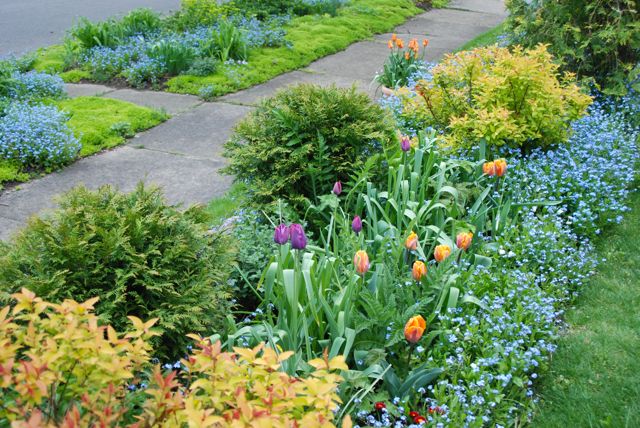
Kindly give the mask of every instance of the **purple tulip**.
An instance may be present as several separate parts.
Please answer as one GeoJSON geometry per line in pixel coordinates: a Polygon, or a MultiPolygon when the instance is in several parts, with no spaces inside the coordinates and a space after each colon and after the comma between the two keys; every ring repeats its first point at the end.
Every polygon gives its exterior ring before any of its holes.
{"type": "Polygon", "coordinates": [[[342,192],[342,185],[341,181],[336,181],[333,187],[333,193],[339,196],[342,192]]]}
{"type": "Polygon", "coordinates": [[[274,237],[274,242],[280,245],[282,245],[286,244],[289,240],[290,236],[290,232],[289,227],[284,224],[281,224],[275,228],[274,237]]]}
{"type": "Polygon", "coordinates": [[[411,144],[410,140],[408,136],[403,136],[401,140],[401,147],[402,151],[407,152],[411,149],[411,144]]]}
{"type": "Polygon", "coordinates": [[[353,220],[352,225],[352,229],[357,235],[362,229],[362,223],[361,218],[357,215],[356,215],[353,220]]]}
{"type": "Polygon", "coordinates": [[[303,227],[299,224],[293,223],[290,227],[290,235],[292,248],[300,250],[305,249],[307,244],[307,239],[304,232],[303,227]]]}

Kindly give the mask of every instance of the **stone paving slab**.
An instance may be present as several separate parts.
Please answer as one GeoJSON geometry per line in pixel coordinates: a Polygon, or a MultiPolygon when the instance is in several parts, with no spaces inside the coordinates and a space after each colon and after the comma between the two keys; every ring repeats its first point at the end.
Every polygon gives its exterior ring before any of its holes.
{"type": "Polygon", "coordinates": [[[103,95],[107,98],[117,99],[152,108],[162,110],[171,115],[175,115],[189,110],[203,103],[197,96],[154,91],[141,91],[130,89],[119,89],[103,95]]]}
{"type": "Polygon", "coordinates": [[[23,224],[20,222],[6,218],[0,216],[0,240],[8,240],[23,224]]]}
{"type": "Polygon", "coordinates": [[[487,14],[493,14],[502,16],[506,16],[506,12],[504,2],[503,0],[451,0],[448,6],[450,9],[454,8],[471,11],[480,12],[487,14]]]}
{"type": "Polygon", "coordinates": [[[439,9],[415,17],[396,28],[397,33],[406,33],[418,36],[425,36],[430,37],[435,36],[450,37],[453,39],[463,39],[467,41],[488,30],[503,21],[504,16],[500,15],[465,11],[453,9],[439,9]]]}
{"type": "Polygon", "coordinates": [[[157,184],[162,186],[168,201],[172,203],[206,203],[212,198],[223,194],[231,184],[232,177],[218,175],[217,171],[223,166],[223,162],[186,156],[181,156],[155,151],[125,146],[80,160],[62,171],[48,175],[40,179],[23,184],[20,190],[9,191],[0,196],[0,218],[21,222],[30,216],[43,210],[55,207],[54,195],[63,193],[82,183],[92,190],[109,183],[123,191],[132,191],[139,181],[143,181],[148,184],[157,184]]]}
{"type": "Polygon", "coordinates": [[[223,145],[231,136],[233,126],[252,109],[250,107],[217,102],[215,103],[206,103],[175,117],[140,135],[129,143],[129,146],[146,148],[165,152],[186,155],[206,159],[222,161],[222,151],[223,145]]]}
{"type": "Polygon", "coordinates": [[[73,98],[83,96],[100,96],[107,93],[115,91],[115,89],[104,85],[94,84],[79,84],[65,83],[65,89],[69,97],[73,98]]]}

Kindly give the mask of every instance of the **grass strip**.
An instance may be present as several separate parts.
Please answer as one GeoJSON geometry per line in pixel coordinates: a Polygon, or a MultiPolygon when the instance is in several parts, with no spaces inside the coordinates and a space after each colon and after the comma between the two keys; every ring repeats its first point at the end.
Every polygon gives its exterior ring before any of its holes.
{"type": "Polygon", "coordinates": [[[640,310],[640,240],[635,238],[640,227],[640,193],[636,192],[630,200],[631,210],[622,224],[610,229],[595,242],[598,254],[607,260],[601,264],[597,274],[579,298],[575,307],[568,311],[566,320],[569,328],[561,338],[550,366],[550,371],[543,376],[539,392],[542,399],[532,424],[536,427],[640,427],[640,310]]]}

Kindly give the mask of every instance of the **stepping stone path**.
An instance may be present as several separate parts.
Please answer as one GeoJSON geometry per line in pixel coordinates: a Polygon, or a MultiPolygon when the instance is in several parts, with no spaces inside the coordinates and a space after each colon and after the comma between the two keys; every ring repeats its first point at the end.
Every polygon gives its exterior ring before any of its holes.
{"type": "MultiPolygon", "coordinates": [[[[355,43],[342,52],[319,59],[306,68],[281,75],[267,82],[242,91],[224,96],[213,102],[203,102],[195,96],[127,89],[116,89],[101,85],[87,84],[67,85],[70,97],[89,95],[109,97],[164,110],[173,117],[152,129],[137,135],[125,145],[78,161],[64,169],[0,194],[0,239],[8,239],[13,232],[24,225],[29,217],[55,207],[57,196],[80,184],[93,189],[108,183],[124,191],[132,191],[139,181],[162,186],[168,202],[185,204],[206,203],[213,198],[224,194],[231,184],[232,177],[218,174],[226,162],[221,154],[223,145],[231,135],[234,125],[263,98],[271,96],[279,89],[292,84],[309,83],[347,87],[354,85],[374,98],[379,95],[371,79],[381,68],[388,55],[387,42],[391,33],[378,35],[367,41],[355,43]]],[[[426,56],[427,61],[435,61],[504,20],[506,13],[502,0],[452,0],[448,8],[432,10],[414,17],[395,29],[398,36],[404,38],[428,38],[430,42],[426,56]]]]}

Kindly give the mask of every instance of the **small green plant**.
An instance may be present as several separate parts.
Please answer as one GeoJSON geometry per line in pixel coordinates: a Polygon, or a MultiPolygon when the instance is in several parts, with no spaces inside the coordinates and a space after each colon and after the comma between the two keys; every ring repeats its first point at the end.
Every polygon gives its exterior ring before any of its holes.
{"type": "Polygon", "coordinates": [[[127,138],[132,138],[135,134],[131,126],[131,123],[127,122],[119,122],[114,124],[110,127],[110,131],[122,137],[127,138]]]}
{"type": "Polygon", "coordinates": [[[151,9],[143,8],[139,9],[135,9],[121,19],[120,24],[124,33],[129,36],[139,34],[146,34],[161,29],[162,22],[159,14],[151,9]]]}
{"type": "Polygon", "coordinates": [[[167,75],[177,75],[189,69],[193,62],[196,56],[194,49],[178,42],[166,39],[163,39],[146,50],[150,58],[158,60],[167,75]]]}
{"type": "Polygon", "coordinates": [[[210,26],[227,17],[237,11],[235,2],[221,2],[217,0],[181,0],[181,7],[179,11],[167,19],[167,25],[179,31],[183,31],[189,29],[201,26],[210,26]]]}
{"type": "Polygon", "coordinates": [[[270,202],[280,198],[290,199],[295,204],[306,198],[315,199],[328,191],[338,179],[347,182],[355,170],[362,166],[366,156],[382,152],[396,141],[395,129],[390,118],[382,108],[371,101],[366,94],[357,92],[355,88],[341,89],[334,86],[325,88],[312,85],[300,85],[282,90],[273,97],[262,102],[260,106],[237,125],[234,136],[226,146],[225,154],[231,159],[226,171],[235,175],[238,181],[247,181],[250,192],[255,201],[270,202]]]}
{"type": "Polygon", "coordinates": [[[204,58],[196,58],[193,62],[190,67],[186,72],[186,74],[198,76],[206,76],[214,74],[218,68],[218,61],[213,58],[208,57],[204,58]]]}
{"type": "Polygon", "coordinates": [[[182,356],[189,341],[183,336],[190,332],[213,332],[221,329],[231,305],[226,284],[234,251],[226,235],[207,233],[205,218],[199,209],[191,209],[183,213],[174,207],[166,205],[158,189],[147,189],[140,185],[130,194],[121,194],[106,186],[94,192],[81,187],[70,191],[60,202],[60,209],[47,218],[34,218],[12,243],[4,246],[0,260],[0,297],[6,302],[10,294],[25,286],[48,300],[59,302],[67,298],[84,299],[100,297],[95,309],[101,319],[120,330],[126,325],[128,316],[137,316],[144,319],[159,318],[158,327],[163,334],[153,342],[160,357],[177,357],[182,356]]]}
{"type": "Polygon", "coordinates": [[[572,74],[559,74],[558,67],[553,61],[552,57],[543,45],[527,50],[515,46],[512,50],[494,45],[449,55],[439,64],[431,69],[432,79],[419,81],[415,88],[416,95],[408,91],[397,92],[401,99],[403,114],[423,127],[431,126],[445,132],[444,141],[446,145],[455,149],[472,147],[484,139],[489,147],[506,146],[528,151],[536,147],[546,148],[566,142],[570,130],[569,123],[583,115],[592,98],[580,91],[572,74]]]}
{"type": "Polygon", "coordinates": [[[233,23],[225,19],[220,21],[217,29],[214,29],[208,42],[203,51],[210,56],[218,58],[223,63],[229,60],[233,60],[246,61],[248,57],[248,48],[245,36],[233,23]]]}
{"type": "MultiPolygon", "coordinates": [[[[409,77],[421,69],[425,67],[424,60],[425,50],[420,54],[419,44],[417,39],[412,39],[408,44],[405,51],[404,41],[393,34],[391,39],[387,42],[390,50],[390,54],[384,64],[382,73],[376,75],[374,80],[381,85],[391,89],[407,85],[409,77]]],[[[424,39],[422,44],[425,49],[428,44],[428,40],[424,39]]]]}
{"type": "Polygon", "coordinates": [[[124,35],[122,27],[117,21],[111,19],[103,22],[94,23],[83,17],[79,21],[77,25],[70,30],[70,36],[75,39],[82,49],[89,49],[97,46],[114,47],[120,43],[124,35]]]}
{"type": "MultiPolygon", "coordinates": [[[[602,88],[605,93],[618,95],[626,93],[629,77],[637,76],[640,71],[637,65],[640,60],[640,27],[639,4],[637,0],[619,0],[613,1],[591,0],[561,0],[551,1],[507,0],[506,4],[510,13],[507,22],[507,27],[515,42],[528,47],[533,47],[540,43],[546,43],[551,53],[562,61],[564,69],[576,72],[579,78],[593,78],[602,88]]],[[[640,84],[636,79],[635,86],[636,90],[640,89],[640,84]]]]}

